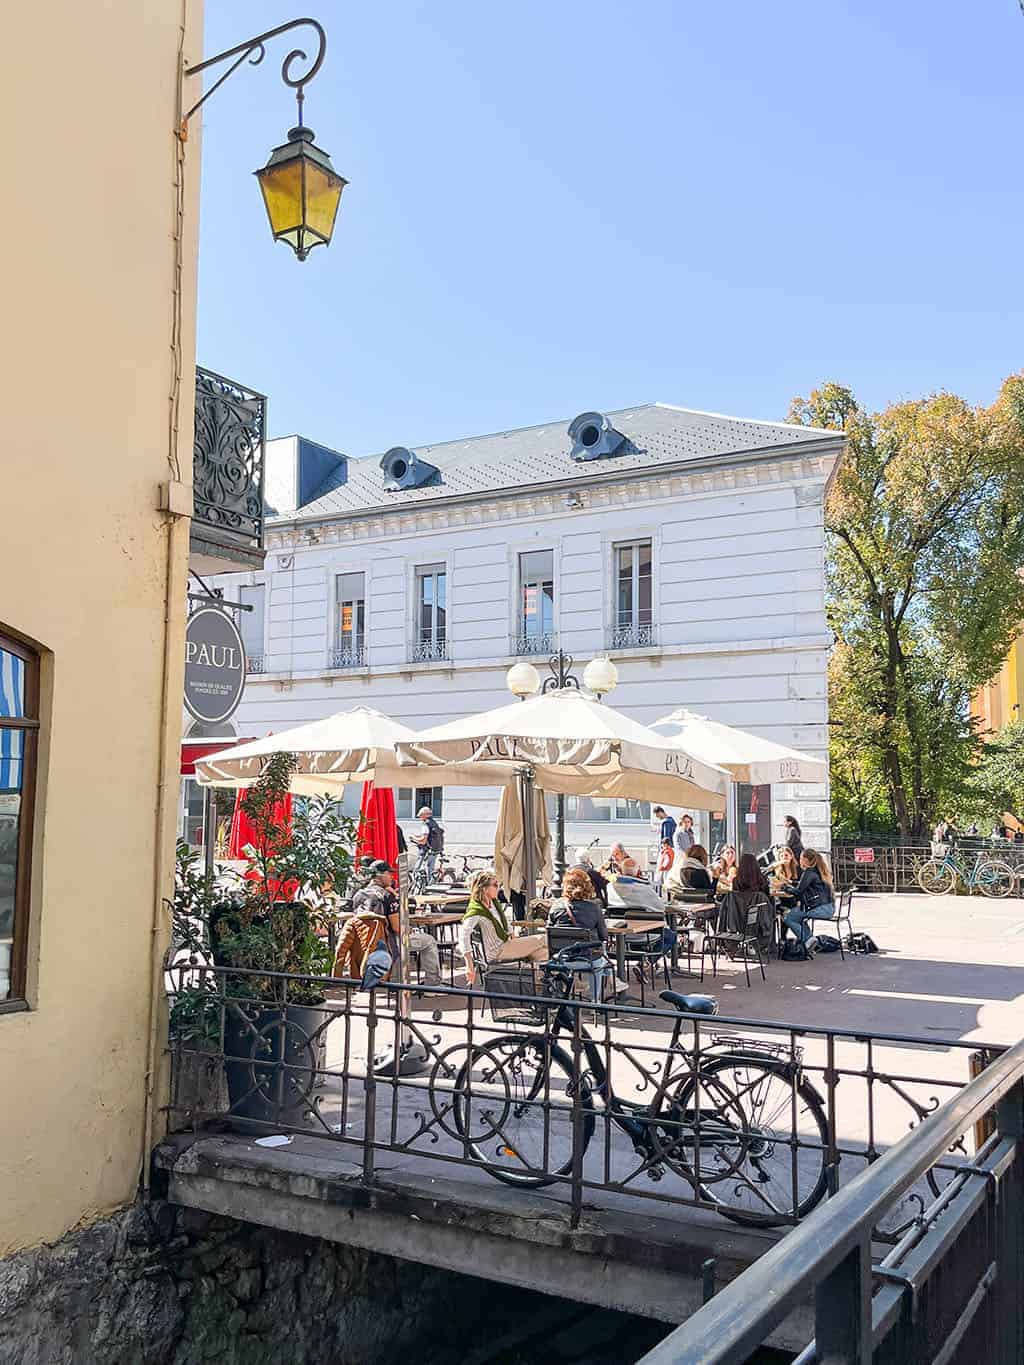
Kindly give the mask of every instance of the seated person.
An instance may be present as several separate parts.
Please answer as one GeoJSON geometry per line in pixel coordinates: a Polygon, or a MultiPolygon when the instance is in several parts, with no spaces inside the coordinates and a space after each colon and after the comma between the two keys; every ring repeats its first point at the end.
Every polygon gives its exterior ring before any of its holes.
{"type": "Polygon", "coordinates": [[[488,963],[529,960],[534,963],[547,960],[548,956],[546,937],[538,934],[513,937],[504,908],[498,899],[500,886],[495,869],[489,868],[476,873],[470,883],[468,908],[459,927],[460,944],[464,957],[468,984],[474,984],[474,969],[470,941],[471,934],[478,929],[482,935],[484,953],[488,963]]]}
{"type": "Polygon", "coordinates": [[[593,864],[589,849],[581,847],[575,850],[575,861],[572,867],[583,871],[588,875],[595,892],[603,907],[608,908],[608,898],[607,891],[608,883],[607,879],[593,864]]]}
{"type": "Polygon", "coordinates": [[[714,895],[715,883],[708,869],[708,855],[706,850],[701,844],[694,844],[682,860],[680,870],[681,887],[696,890],[707,891],[710,897],[714,895]]]}
{"type": "Polygon", "coordinates": [[[798,881],[789,888],[796,903],[783,917],[782,924],[792,932],[808,957],[814,954],[814,941],[810,935],[810,928],[806,921],[814,911],[834,902],[834,893],[830,869],[822,855],[811,849],[804,849],[799,859],[801,872],[798,881]]]}
{"type": "MultiPolygon", "coordinates": [[[[609,938],[602,907],[597,897],[591,878],[582,869],[574,868],[565,873],[561,898],[553,903],[549,916],[549,924],[571,926],[588,932],[590,942],[604,946],[609,938]]],[[[594,956],[587,966],[592,980],[592,998],[600,1000],[600,978],[607,976],[613,978],[615,993],[628,989],[627,983],[618,980],[604,953],[594,956]]]]}
{"type": "MultiPolygon", "coordinates": [[[[398,896],[392,888],[394,873],[384,860],[372,860],[368,867],[369,881],[355,892],[352,898],[353,916],[341,931],[336,952],[333,975],[337,977],[361,977],[365,957],[383,941],[394,959],[393,980],[398,976],[400,927],[398,896]]],[[[421,929],[414,929],[408,935],[409,949],[418,954],[425,985],[441,985],[437,940],[421,929]]]]}
{"type": "Polygon", "coordinates": [[[728,844],[721,852],[720,856],[714,863],[711,870],[716,880],[718,895],[724,894],[733,888],[738,869],[736,848],[728,844]]]}
{"type": "Polygon", "coordinates": [[[604,873],[615,874],[623,870],[623,864],[629,862],[635,862],[625,849],[621,842],[616,842],[611,845],[608,861],[599,869],[604,873]]]}
{"type": "Polygon", "coordinates": [[[791,903],[793,898],[789,888],[799,880],[800,868],[798,859],[791,848],[787,846],[781,849],[778,860],[772,867],[770,871],[770,884],[773,891],[780,900],[791,903]]]}
{"type": "Polygon", "coordinates": [[[745,853],[739,861],[732,887],[727,892],[720,905],[717,922],[717,931],[747,934],[752,909],[757,911],[756,936],[759,949],[767,955],[773,941],[775,912],[768,894],[761,868],[753,854],[745,853]]]}

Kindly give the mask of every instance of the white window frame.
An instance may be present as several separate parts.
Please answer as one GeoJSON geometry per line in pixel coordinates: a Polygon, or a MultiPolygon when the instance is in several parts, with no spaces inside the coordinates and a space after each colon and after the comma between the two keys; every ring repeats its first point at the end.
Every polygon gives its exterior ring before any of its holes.
{"type": "Polygon", "coordinates": [[[555,544],[534,543],[512,547],[513,616],[511,637],[512,645],[510,652],[520,657],[541,656],[552,653],[557,647],[560,591],[559,574],[559,547],[555,544]],[[526,580],[523,575],[522,559],[525,555],[549,553],[551,557],[552,616],[551,630],[531,638],[526,635],[525,588],[534,584],[538,586],[538,603],[541,597],[540,586],[542,579],[526,580]],[[527,640],[532,638],[537,642],[535,648],[526,648],[527,640]]]}
{"type": "MultiPolygon", "coordinates": [[[[237,585],[237,601],[244,602],[244,592],[258,589],[262,590],[263,598],[262,627],[258,644],[258,649],[251,653],[246,648],[246,670],[248,674],[261,674],[267,671],[267,636],[269,612],[269,592],[268,585],[263,578],[258,579],[254,576],[251,582],[237,585]]],[[[240,612],[237,614],[240,633],[244,636],[243,623],[251,613],[240,612]]]]}
{"type": "Polygon", "coordinates": [[[651,535],[637,538],[617,539],[612,545],[612,648],[642,648],[654,644],[655,618],[654,587],[655,577],[655,544],[651,535]],[[633,551],[631,578],[631,620],[625,624],[619,617],[619,557],[623,550],[633,551]],[[645,547],[650,549],[651,579],[651,619],[646,625],[639,621],[640,550],[645,547]]]}
{"type": "Polygon", "coordinates": [[[442,819],[444,789],[439,786],[429,788],[398,788],[395,793],[396,820],[415,820],[420,804],[416,800],[417,792],[428,791],[432,794],[430,803],[433,813],[433,818],[438,820],[442,819]],[[407,799],[410,803],[410,814],[402,814],[403,804],[407,799]]]}
{"type": "Polygon", "coordinates": [[[662,540],[660,525],[640,524],[606,527],[602,533],[603,578],[605,637],[609,650],[621,648],[657,648],[659,624],[661,620],[660,575],[662,540]],[[618,646],[614,644],[617,628],[617,583],[618,577],[617,548],[635,543],[650,542],[652,559],[652,620],[649,646],[618,646]]]}
{"type": "Polygon", "coordinates": [[[446,557],[413,565],[411,590],[412,602],[412,631],[410,645],[411,660],[415,662],[426,662],[446,660],[450,658],[451,642],[451,586],[452,582],[451,567],[446,557]],[[432,625],[431,637],[428,641],[421,636],[421,582],[428,577],[434,577],[432,625]],[[442,573],[445,579],[445,623],[443,640],[438,640],[437,601],[437,577],[442,573]]]}
{"type": "Polygon", "coordinates": [[[366,666],[369,634],[369,590],[368,573],[365,564],[355,565],[335,565],[330,566],[331,582],[329,597],[331,608],[328,630],[328,646],[331,668],[339,670],[366,666]],[[363,581],[363,626],[361,646],[349,651],[344,651],[341,646],[340,611],[346,600],[355,602],[359,599],[342,599],[339,589],[340,580],[343,576],[359,574],[363,581]]]}

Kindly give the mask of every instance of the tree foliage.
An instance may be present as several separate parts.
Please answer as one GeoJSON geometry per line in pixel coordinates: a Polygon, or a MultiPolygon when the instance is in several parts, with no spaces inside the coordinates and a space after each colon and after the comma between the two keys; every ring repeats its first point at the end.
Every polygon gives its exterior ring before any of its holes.
{"type": "Polygon", "coordinates": [[[830,698],[834,735],[832,767],[837,824],[867,829],[887,826],[905,834],[919,834],[970,786],[979,743],[969,717],[969,695],[995,674],[1024,616],[1024,479],[1024,374],[1009,377],[991,408],[975,408],[945,392],[871,413],[862,410],[850,390],[833,382],[792,403],[790,421],[846,431],[848,449],[830,490],[826,510],[828,615],[836,640],[830,665],[830,698]]]}

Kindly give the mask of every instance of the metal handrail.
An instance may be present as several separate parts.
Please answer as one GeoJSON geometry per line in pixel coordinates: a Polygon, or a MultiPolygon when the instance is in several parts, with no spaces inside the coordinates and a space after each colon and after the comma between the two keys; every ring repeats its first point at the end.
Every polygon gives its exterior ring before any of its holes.
{"type": "Polygon", "coordinates": [[[731,1365],[747,1359],[788,1314],[797,1299],[824,1278],[867,1239],[884,1212],[945,1154],[948,1148],[971,1124],[983,1117],[1024,1079],[1024,1040],[1009,1048],[978,1076],[824,1204],[639,1361],[638,1365],[731,1365]]]}

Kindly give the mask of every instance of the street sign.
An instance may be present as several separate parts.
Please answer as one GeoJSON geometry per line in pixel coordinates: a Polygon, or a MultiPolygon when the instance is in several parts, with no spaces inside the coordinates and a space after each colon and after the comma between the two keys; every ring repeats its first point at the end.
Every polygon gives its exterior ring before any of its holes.
{"type": "Polygon", "coordinates": [[[184,702],[190,714],[198,720],[210,723],[224,722],[235,712],[241,698],[246,676],[245,648],[236,624],[228,613],[215,607],[203,607],[193,613],[187,621],[184,702]]]}
{"type": "Polygon", "coordinates": [[[874,848],[861,847],[854,849],[854,860],[855,864],[874,864],[875,860],[875,852],[874,848]]]}

